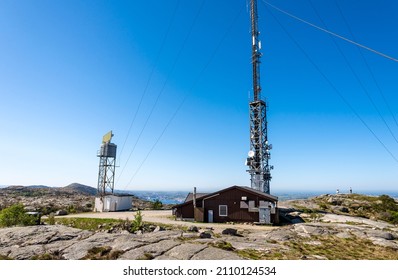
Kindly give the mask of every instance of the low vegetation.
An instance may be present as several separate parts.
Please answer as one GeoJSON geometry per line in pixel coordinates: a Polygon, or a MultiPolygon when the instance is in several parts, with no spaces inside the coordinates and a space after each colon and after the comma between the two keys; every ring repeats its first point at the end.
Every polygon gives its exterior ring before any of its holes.
{"type": "Polygon", "coordinates": [[[228,251],[235,251],[235,249],[232,245],[232,244],[223,240],[218,240],[218,241],[212,244],[211,245],[217,248],[222,249],[228,251]]]}
{"type": "Polygon", "coordinates": [[[87,255],[86,256],[81,259],[83,260],[115,260],[124,252],[122,251],[116,250],[112,250],[112,248],[108,246],[104,247],[94,247],[88,251],[87,255]]]}
{"type": "Polygon", "coordinates": [[[156,200],[152,202],[152,209],[157,210],[161,210],[163,207],[163,203],[158,199],[156,199],[156,200]]]}
{"type": "Polygon", "coordinates": [[[143,217],[141,212],[140,210],[136,212],[134,220],[132,222],[130,230],[132,232],[136,232],[143,229],[144,225],[143,221],[143,217]]]}
{"type": "Polygon", "coordinates": [[[116,219],[94,218],[70,218],[66,217],[60,218],[59,217],[52,220],[51,216],[44,220],[46,224],[59,224],[67,226],[84,230],[95,231],[102,230],[100,231],[116,232],[122,230],[130,232],[135,233],[139,231],[146,232],[150,232],[154,230],[157,226],[163,229],[171,229],[175,228],[171,225],[148,223],[144,223],[141,211],[137,211],[134,220],[124,219],[116,219]]]}
{"type": "Polygon", "coordinates": [[[22,226],[25,226],[36,225],[38,221],[38,219],[36,216],[27,214],[22,204],[16,204],[11,206],[0,211],[0,227],[22,226]]]}
{"type": "Polygon", "coordinates": [[[305,238],[298,240],[293,240],[281,243],[286,249],[277,248],[264,252],[251,249],[238,251],[238,255],[245,258],[256,260],[287,260],[310,259],[346,260],[394,260],[398,259],[398,250],[376,245],[368,240],[355,237],[347,238],[341,238],[333,236],[318,236],[320,237],[305,238]]]}
{"type": "Polygon", "coordinates": [[[150,253],[146,252],[142,257],[138,258],[138,260],[153,260],[154,258],[154,256],[150,253]]]}
{"type": "Polygon", "coordinates": [[[84,230],[95,231],[99,229],[109,230],[113,227],[117,226],[124,222],[123,220],[112,219],[90,218],[57,218],[55,222],[57,224],[59,224],[76,228],[84,230]]]}
{"type": "Polygon", "coordinates": [[[310,220],[313,220],[317,218],[317,214],[321,214],[326,212],[366,218],[368,219],[385,221],[395,225],[398,225],[398,201],[387,195],[373,196],[369,196],[357,194],[343,194],[339,195],[328,195],[318,196],[309,200],[315,203],[315,207],[309,207],[306,205],[300,205],[300,201],[293,205],[297,210],[303,213],[309,214],[310,220]]]}
{"type": "Polygon", "coordinates": [[[58,253],[60,252],[55,252],[51,253],[46,253],[41,255],[37,255],[32,257],[31,260],[63,260],[62,256],[58,253]]]}

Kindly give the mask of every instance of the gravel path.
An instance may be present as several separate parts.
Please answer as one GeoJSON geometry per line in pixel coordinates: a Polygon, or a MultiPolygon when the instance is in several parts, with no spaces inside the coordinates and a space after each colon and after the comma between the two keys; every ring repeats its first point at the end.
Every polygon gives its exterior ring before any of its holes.
{"type": "MultiPolygon", "coordinates": [[[[147,222],[158,223],[172,225],[186,226],[188,227],[192,225],[203,228],[212,228],[216,231],[221,231],[226,228],[233,228],[243,230],[272,230],[278,228],[275,226],[251,225],[249,224],[232,224],[210,223],[203,223],[174,220],[171,210],[145,210],[141,212],[143,216],[143,220],[147,222]]],[[[67,215],[61,217],[67,217],[71,218],[75,217],[98,218],[125,219],[133,220],[135,216],[136,212],[132,211],[128,211],[124,212],[101,212],[83,213],[67,215]]]]}

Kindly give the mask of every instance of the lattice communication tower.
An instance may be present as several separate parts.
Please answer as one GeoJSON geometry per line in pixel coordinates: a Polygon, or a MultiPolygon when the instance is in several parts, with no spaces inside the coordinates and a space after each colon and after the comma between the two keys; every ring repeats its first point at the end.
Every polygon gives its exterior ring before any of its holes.
{"type": "Polygon", "coordinates": [[[252,46],[252,63],[253,85],[253,100],[249,102],[250,118],[250,150],[245,164],[250,168],[246,171],[251,175],[251,188],[270,194],[270,189],[271,171],[274,167],[269,165],[270,153],[272,146],[268,143],[267,120],[267,105],[265,101],[261,99],[260,72],[261,43],[259,39],[257,5],[257,0],[251,0],[250,7],[251,24],[252,46]]]}

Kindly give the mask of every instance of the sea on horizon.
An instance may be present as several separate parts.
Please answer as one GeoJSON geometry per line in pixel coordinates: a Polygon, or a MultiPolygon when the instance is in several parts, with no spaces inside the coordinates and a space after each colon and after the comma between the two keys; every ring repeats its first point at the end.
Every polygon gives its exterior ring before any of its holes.
{"type": "MultiPolygon", "coordinates": [[[[159,200],[164,204],[178,204],[183,202],[187,196],[189,192],[185,191],[129,191],[127,192],[133,194],[139,198],[144,200],[151,201],[159,200]]],[[[337,190],[333,192],[317,191],[278,191],[273,192],[272,195],[277,196],[280,202],[281,201],[300,199],[308,199],[308,198],[325,194],[336,194],[337,190]]],[[[353,190],[353,193],[375,196],[384,195],[382,194],[388,195],[398,200],[398,192],[388,191],[357,191],[353,190]]],[[[339,190],[339,194],[348,194],[349,190],[345,191],[343,190],[339,190]]]]}

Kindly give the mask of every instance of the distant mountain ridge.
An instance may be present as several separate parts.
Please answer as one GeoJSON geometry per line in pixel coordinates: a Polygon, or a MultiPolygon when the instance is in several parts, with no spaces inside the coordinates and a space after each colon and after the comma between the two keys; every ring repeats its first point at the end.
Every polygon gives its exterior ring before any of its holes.
{"type": "Polygon", "coordinates": [[[97,189],[89,186],[78,183],[73,183],[63,187],[53,187],[42,185],[32,185],[28,186],[12,185],[1,189],[6,190],[21,191],[26,192],[33,191],[54,192],[64,192],[78,194],[91,196],[95,196],[97,193],[97,189]]]}
{"type": "Polygon", "coordinates": [[[25,187],[32,188],[51,188],[49,186],[41,185],[29,185],[31,186],[27,186],[25,187]]]}
{"type": "MultiPolygon", "coordinates": [[[[73,183],[63,187],[51,187],[42,185],[22,186],[16,185],[0,188],[0,210],[17,203],[22,203],[25,207],[31,211],[38,211],[45,214],[67,209],[70,212],[85,212],[92,211],[95,197],[97,194],[97,189],[89,186],[78,183],[73,183]]],[[[129,195],[133,195],[133,204],[136,209],[151,209],[153,201],[149,201],[139,198],[130,192],[129,195]]],[[[115,195],[126,194],[128,192],[115,190],[115,195]]]]}

